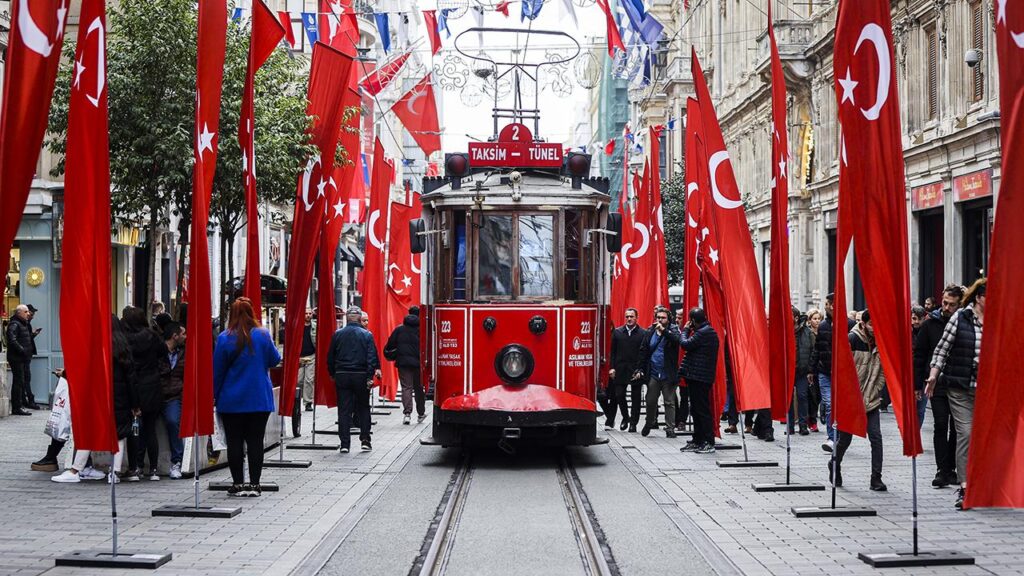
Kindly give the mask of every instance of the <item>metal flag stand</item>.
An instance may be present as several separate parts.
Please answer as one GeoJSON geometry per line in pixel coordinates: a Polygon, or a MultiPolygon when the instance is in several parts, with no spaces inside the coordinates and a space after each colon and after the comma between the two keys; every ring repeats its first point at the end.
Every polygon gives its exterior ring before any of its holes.
{"type": "Polygon", "coordinates": [[[716,460],[716,466],[723,468],[763,467],[777,467],[779,462],[764,460],[750,460],[749,458],[744,428],[740,428],[741,440],[741,444],[743,452],[743,460],[716,460]]]}
{"type": "MultiPolygon", "coordinates": [[[[278,459],[269,459],[264,462],[264,468],[309,468],[312,463],[308,460],[285,460],[283,456],[284,452],[285,416],[279,413],[280,423],[278,450],[278,459]]],[[[283,396],[284,392],[283,385],[278,388],[279,394],[279,411],[280,413],[280,405],[283,404],[283,396]]]]}
{"type": "Polygon", "coordinates": [[[199,482],[200,472],[200,446],[198,432],[195,432],[192,439],[193,465],[194,505],[165,505],[152,510],[152,517],[187,517],[210,518],[231,518],[242,512],[240,507],[201,506],[199,482]]]}
{"type": "Polygon", "coordinates": [[[786,476],[785,483],[756,483],[751,486],[755,492],[786,492],[809,491],[822,491],[825,489],[823,485],[818,483],[791,483],[791,438],[793,434],[792,423],[792,409],[787,413],[786,422],[786,476]]]}

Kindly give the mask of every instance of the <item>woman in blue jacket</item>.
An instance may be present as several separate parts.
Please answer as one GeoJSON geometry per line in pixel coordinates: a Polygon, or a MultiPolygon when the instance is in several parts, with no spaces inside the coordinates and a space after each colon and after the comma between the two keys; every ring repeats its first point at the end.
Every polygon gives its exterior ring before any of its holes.
{"type": "Polygon", "coordinates": [[[222,418],[226,439],[228,460],[233,482],[227,493],[232,496],[257,496],[261,494],[260,479],[263,462],[265,430],[269,414],[274,410],[274,398],[268,370],[280,363],[281,358],[267,330],[258,325],[250,299],[242,297],[235,300],[231,306],[228,328],[217,337],[214,355],[214,399],[217,412],[222,418]],[[243,454],[248,453],[250,483],[244,483],[243,454]]]}

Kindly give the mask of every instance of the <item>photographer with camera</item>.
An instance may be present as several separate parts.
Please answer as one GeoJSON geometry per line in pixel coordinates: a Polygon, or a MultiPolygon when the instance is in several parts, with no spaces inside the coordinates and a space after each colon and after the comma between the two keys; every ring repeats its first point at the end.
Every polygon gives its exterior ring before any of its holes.
{"type": "Polygon", "coordinates": [[[675,426],[675,396],[678,385],[679,367],[679,347],[681,335],[679,328],[670,321],[670,313],[667,308],[660,306],[655,309],[655,323],[642,340],[641,351],[642,366],[646,367],[647,384],[645,424],[641,432],[643,436],[647,436],[653,428],[657,428],[658,398],[661,397],[665,413],[666,437],[671,438],[676,437],[675,426]]]}

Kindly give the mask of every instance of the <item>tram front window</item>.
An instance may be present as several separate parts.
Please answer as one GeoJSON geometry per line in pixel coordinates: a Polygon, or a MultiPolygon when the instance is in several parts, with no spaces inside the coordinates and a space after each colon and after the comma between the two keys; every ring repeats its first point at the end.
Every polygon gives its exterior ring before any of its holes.
{"type": "Polygon", "coordinates": [[[554,256],[553,233],[553,217],[544,215],[520,215],[519,220],[519,237],[520,296],[553,298],[553,260],[554,256]]]}
{"type": "Polygon", "coordinates": [[[478,232],[478,282],[477,293],[481,296],[512,297],[513,229],[513,217],[508,215],[486,215],[481,218],[480,228],[478,232]]]}

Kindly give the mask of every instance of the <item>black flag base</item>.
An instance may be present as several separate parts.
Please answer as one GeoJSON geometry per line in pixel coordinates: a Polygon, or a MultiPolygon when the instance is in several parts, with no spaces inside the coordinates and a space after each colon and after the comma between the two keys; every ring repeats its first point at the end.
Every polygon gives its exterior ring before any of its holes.
{"type": "Polygon", "coordinates": [[[945,566],[956,565],[972,565],[976,562],[974,558],[955,551],[914,552],[859,553],[857,558],[875,568],[890,568],[945,566]]]}
{"type": "Polygon", "coordinates": [[[778,467],[778,461],[750,460],[719,460],[715,462],[717,466],[723,468],[735,468],[758,467],[778,467]]]}
{"type": "Polygon", "coordinates": [[[111,551],[91,551],[78,551],[56,558],[55,565],[60,566],[92,568],[139,569],[156,569],[172,560],[172,553],[149,553],[125,551],[118,552],[115,556],[111,551]]]}
{"type": "Polygon", "coordinates": [[[311,467],[312,462],[307,460],[292,460],[270,459],[264,461],[263,466],[265,468],[307,468],[311,467]]]}
{"type": "Polygon", "coordinates": [[[751,485],[755,492],[791,492],[814,491],[824,491],[826,486],[816,483],[756,483],[751,485]]]}
{"type": "Polygon", "coordinates": [[[730,444],[716,443],[715,446],[716,451],[727,450],[741,450],[743,446],[735,444],[730,444]]]}
{"type": "Polygon", "coordinates": [[[877,516],[877,512],[874,509],[866,507],[839,507],[823,506],[821,507],[795,507],[791,508],[791,512],[798,518],[825,518],[848,517],[862,517],[877,516]]]}
{"type": "Polygon", "coordinates": [[[319,444],[307,443],[305,444],[294,444],[286,445],[286,449],[303,450],[338,450],[339,446],[338,444],[331,445],[329,444],[319,444]]]}
{"type": "Polygon", "coordinates": [[[241,507],[219,507],[184,505],[165,505],[152,510],[152,517],[180,517],[203,518],[231,518],[238,515],[241,511],[241,507]]]}
{"type": "MultiPolygon", "coordinates": [[[[230,481],[211,481],[208,485],[208,490],[213,491],[226,491],[234,484],[230,481]]],[[[262,492],[276,492],[280,490],[279,485],[274,482],[261,482],[260,487],[262,492]]]]}

